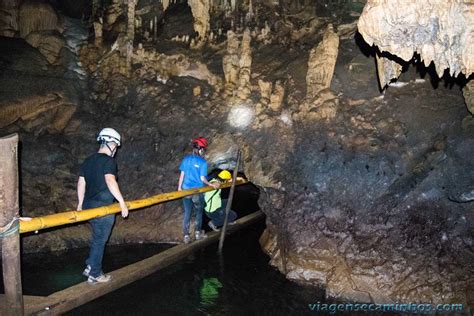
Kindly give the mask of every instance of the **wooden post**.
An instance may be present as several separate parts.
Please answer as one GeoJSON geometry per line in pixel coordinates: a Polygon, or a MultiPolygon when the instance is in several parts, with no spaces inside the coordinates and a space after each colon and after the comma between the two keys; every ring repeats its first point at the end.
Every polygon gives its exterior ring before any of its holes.
{"type": "Polygon", "coordinates": [[[4,307],[6,315],[23,315],[23,302],[21,278],[19,225],[18,221],[19,213],[19,197],[18,166],[18,134],[14,134],[0,139],[0,227],[2,245],[2,256],[3,278],[6,303],[4,307]]]}
{"type": "Polygon", "coordinates": [[[228,217],[232,204],[235,187],[241,156],[241,151],[239,150],[238,152],[236,165],[233,172],[232,185],[230,191],[229,198],[226,206],[225,215],[224,225],[222,227],[219,243],[219,248],[218,250],[220,254],[222,251],[223,246],[225,237],[226,229],[228,222],[228,217]]]}

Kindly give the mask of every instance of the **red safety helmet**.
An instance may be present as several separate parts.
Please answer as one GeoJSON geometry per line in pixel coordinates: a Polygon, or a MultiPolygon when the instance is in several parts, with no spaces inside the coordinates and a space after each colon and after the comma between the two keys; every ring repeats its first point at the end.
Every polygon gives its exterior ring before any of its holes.
{"type": "Polygon", "coordinates": [[[192,140],[192,142],[193,146],[206,149],[208,145],[208,142],[206,138],[203,137],[199,137],[192,140]]]}

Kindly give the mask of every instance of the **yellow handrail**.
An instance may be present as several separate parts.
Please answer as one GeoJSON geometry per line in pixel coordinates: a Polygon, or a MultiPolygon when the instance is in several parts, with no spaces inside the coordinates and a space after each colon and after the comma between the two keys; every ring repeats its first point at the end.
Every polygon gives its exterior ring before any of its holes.
{"type": "MultiPolygon", "coordinates": [[[[80,211],[70,211],[32,218],[31,220],[20,220],[20,233],[30,232],[39,230],[88,220],[110,214],[119,213],[121,210],[119,204],[117,203],[111,205],[80,211]]],[[[211,186],[198,189],[192,189],[159,194],[148,198],[126,202],[128,209],[133,210],[143,208],[164,202],[174,200],[195,194],[214,190],[211,186]]],[[[245,180],[238,180],[235,185],[241,185],[249,182],[245,180]]],[[[220,186],[223,188],[230,187],[232,183],[226,183],[220,186]]]]}

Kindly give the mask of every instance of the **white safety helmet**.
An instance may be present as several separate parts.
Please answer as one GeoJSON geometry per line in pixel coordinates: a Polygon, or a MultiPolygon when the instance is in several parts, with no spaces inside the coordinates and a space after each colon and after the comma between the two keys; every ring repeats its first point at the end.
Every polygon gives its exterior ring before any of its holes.
{"type": "Polygon", "coordinates": [[[117,146],[121,146],[121,137],[119,133],[117,131],[112,128],[105,128],[100,131],[100,132],[96,140],[100,143],[104,143],[113,142],[117,144],[117,146]]]}

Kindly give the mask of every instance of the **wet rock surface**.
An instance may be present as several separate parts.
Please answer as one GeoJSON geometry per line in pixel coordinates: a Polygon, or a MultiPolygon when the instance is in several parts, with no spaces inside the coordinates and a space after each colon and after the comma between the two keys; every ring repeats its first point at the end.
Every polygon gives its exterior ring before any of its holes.
{"type": "MultiPolygon", "coordinates": [[[[219,23],[211,18],[209,29],[219,35],[200,49],[189,50],[188,42],[172,41],[177,35],[192,36],[191,10],[169,15],[157,35],[157,40],[135,44],[131,52],[124,41],[112,52],[111,43],[98,46],[92,38],[78,53],[88,79],[64,79],[71,59],[60,60],[59,65],[52,65],[38,52],[19,39],[1,39],[0,43],[15,43],[7,54],[2,54],[2,88],[3,99],[14,103],[18,98],[14,83],[23,83],[25,98],[60,93],[75,106],[75,112],[60,130],[43,128],[58,121],[50,117],[33,126],[19,113],[1,128],[2,134],[19,131],[22,139],[22,216],[35,216],[73,209],[77,202],[75,187],[80,163],[97,149],[95,134],[104,126],[116,128],[123,135],[123,147],[118,152],[119,182],[126,199],[136,199],[176,189],[179,162],[188,150],[190,138],[197,135],[207,136],[211,143],[208,154],[211,167],[234,167],[237,148],[243,149],[245,174],[261,189],[260,205],[267,216],[267,228],[260,241],[272,264],[291,280],[326,287],[328,294],[349,300],[383,302],[462,303],[473,307],[473,189],[474,122],[465,105],[460,87],[431,79],[425,70],[412,66],[402,71],[398,85],[380,93],[374,59],[376,52],[351,32],[358,13],[350,7],[343,10],[344,18],[321,10],[318,17],[297,5],[285,4],[282,20],[263,4],[256,4],[261,19],[255,27],[249,22],[247,33],[237,18],[233,27],[224,14],[219,23]],[[337,62],[309,76],[322,86],[315,91],[308,89],[308,64],[311,49],[323,41],[330,22],[333,26],[332,38],[339,37],[338,44],[327,49],[337,62]],[[187,25],[182,34],[175,34],[180,21],[187,25]],[[245,54],[238,50],[245,35],[245,54]],[[327,69],[335,67],[332,77],[327,69]],[[39,75],[43,84],[38,88],[39,75]]],[[[110,243],[181,241],[181,202],[175,201],[133,213],[128,220],[117,219],[110,243]]],[[[87,224],[30,235],[23,239],[25,252],[85,246],[89,238],[87,224]]],[[[148,30],[137,28],[138,42],[148,30]]],[[[108,12],[123,12],[113,3],[108,12]]]]}

